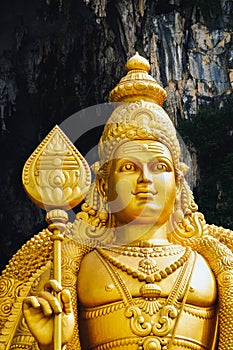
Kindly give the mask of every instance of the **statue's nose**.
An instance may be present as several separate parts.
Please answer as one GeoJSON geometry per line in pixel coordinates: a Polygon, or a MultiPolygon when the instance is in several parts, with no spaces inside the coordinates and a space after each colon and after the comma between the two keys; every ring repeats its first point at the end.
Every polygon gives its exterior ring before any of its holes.
{"type": "Polygon", "coordinates": [[[138,183],[152,183],[152,174],[148,168],[147,165],[145,165],[141,167],[140,170],[138,179],[138,183]]]}

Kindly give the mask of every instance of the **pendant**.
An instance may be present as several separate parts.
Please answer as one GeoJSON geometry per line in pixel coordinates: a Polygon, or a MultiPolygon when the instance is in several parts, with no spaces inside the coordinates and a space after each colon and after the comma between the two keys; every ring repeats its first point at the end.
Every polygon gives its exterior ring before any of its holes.
{"type": "Polygon", "coordinates": [[[163,307],[163,303],[156,299],[160,296],[161,292],[161,288],[156,284],[148,283],[149,284],[144,284],[140,289],[140,293],[143,299],[143,300],[140,301],[139,305],[138,305],[140,309],[151,316],[155,314],[163,307]]]}
{"type": "Polygon", "coordinates": [[[138,270],[148,275],[149,275],[153,274],[159,270],[159,268],[156,262],[150,258],[147,257],[139,261],[138,268],[138,270]]]}

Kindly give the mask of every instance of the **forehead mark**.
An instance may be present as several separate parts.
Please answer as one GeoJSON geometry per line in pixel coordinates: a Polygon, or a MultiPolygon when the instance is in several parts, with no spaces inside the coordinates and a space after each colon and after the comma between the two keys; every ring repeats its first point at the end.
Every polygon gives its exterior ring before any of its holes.
{"type": "Polygon", "coordinates": [[[127,144],[123,146],[123,151],[126,152],[136,152],[145,151],[158,152],[163,153],[165,149],[157,144],[149,144],[149,146],[146,142],[145,144],[133,144],[127,145],[127,144]]]}

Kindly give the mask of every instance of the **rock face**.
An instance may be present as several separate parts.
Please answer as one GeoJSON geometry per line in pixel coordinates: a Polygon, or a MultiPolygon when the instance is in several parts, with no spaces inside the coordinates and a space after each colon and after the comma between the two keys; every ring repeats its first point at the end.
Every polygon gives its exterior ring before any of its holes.
{"type": "Polygon", "coordinates": [[[205,101],[209,101],[213,98],[228,94],[231,90],[230,72],[228,63],[229,59],[229,51],[231,40],[231,34],[223,29],[210,29],[205,25],[199,22],[192,24],[188,29],[186,19],[179,13],[173,12],[162,19],[158,18],[154,20],[154,24],[157,29],[158,34],[156,36],[156,31],[152,34],[151,53],[153,58],[155,73],[158,72],[158,80],[162,82],[166,87],[168,92],[168,106],[171,114],[175,116],[180,115],[185,118],[196,113],[200,104],[205,101]],[[165,57],[161,65],[161,57],[165,57]],[[161,41],[159,50],[159,41],[161,41]]]}
{"type": "MultiPolygon", "coordinates": [[[[20,177],[23,165],[30,154],[55,124],[59,124],[70,115],[83,108],[107,101],[109,92],[122,76],[125,61],[137,51],[151,61],[151,74],[167,89],[168,97],[165,108],[176,124],[179,118],[189,118],[194,116],[203,103],[220,105],[232,90],[233,75],[232,19],[233,2],[229,0],[209,0],[208,4],[203,0],[182,1],[178,0],[159,0],[155,1],[143,0],[40,0],[35,2],[21,1],[3,1],[1,13],[0,48],[0,103],[2,170],[1,175],[2,185],[0,190],[2,201],[1,210],[2,226],[6,227],[1,232],[2,267],[22,243],[43,226],[44,214],[27,199],[22,189],[20,177]]],[[[89,146],[87,137],[77,145],[85,156],[89,146]]],[[[99,129],[92,132],[96,143],[100,133],[99,129]]]]}

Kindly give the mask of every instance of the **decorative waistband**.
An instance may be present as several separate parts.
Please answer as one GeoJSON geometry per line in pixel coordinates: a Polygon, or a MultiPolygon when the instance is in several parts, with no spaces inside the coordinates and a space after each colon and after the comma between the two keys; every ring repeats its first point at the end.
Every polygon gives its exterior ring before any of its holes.
{"type": "MultiPolygon", "coordinates": [[[[107,305],[93,308],[85,309],[81,309],[81,318],[84,319],[92,319],[100,317],[116,312],[121,309],[125,308],[125,307],[122,301],[117,302],[107,305]]],[[[203,308],[205,307],[197,307],[190,305],[185,304],[184,308],[183,313],[187,313],[193,316],[204,319],[211,319],[215,317],[216,311],[216,306],[209,307],[203,308]]],[[[135,306],[141,303],[142,302],[142,298],[138,298],[134,299],[135,306]]],[[[157,300],[162,303],[163,303],[164,299],[162,298],[158,298],[157,300]]],[[[178,308],[179,308],[179,303],[177,304],[178,308]]]]}
{"type": "MultiPolygon", "coordinates": [[[[164,350],[168,348],[168,344],[171,339],[170,337],[160,339],[156,337],[148,336],[150,337],[145,337],[142,341],[142,338],[130,338],[120,339],[108,342],[91,348],[90,350],[104,350],[117,349],[144,350],[148,350],[152,349],[157,350],[164,350]]],[[[175,350],[181,349],[198,350],[206,350],[209,348],[194,340],[189,339],[180,337],[175,337],[171,345],[170,349],[175,350]]]]}
{"type": "Polygon", "coordinates": [[[176,323],[177,312],[179,315],[180,304],[176,305],[177,309],[165,305],[159,312],[152,315],[140,305],[141,297],[134,300],[134,306],[129,306],[126,310],[123,302],[117,302],[107,306],[84,310],[80,314],[81,325],[80,330],[81,338],[83,341],[83,349],[87,350],[107,350],[117,348],[121,350],[168,350],[166,349],[178,350],[182,349],[199,350],[209,349],[211,344],[214,340],[214,335],[216,324],[216,306],[205,308],[200,308],[190,305],[185,305],[181,312],[178,322],[176,323]],[[86,331],[87,327],[90,331],[91,336],[86,337],[86,331]],[[205,329],[205,333],[199,332],[199,329],[205,329]],[[192,324],[192,327],[187,327],[188,324],[192,324]],[[172,344],[168,345],[171,340],[172,344]]]}

